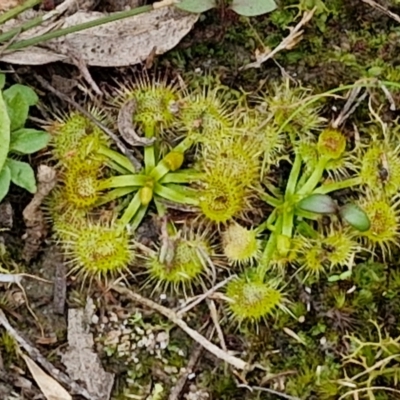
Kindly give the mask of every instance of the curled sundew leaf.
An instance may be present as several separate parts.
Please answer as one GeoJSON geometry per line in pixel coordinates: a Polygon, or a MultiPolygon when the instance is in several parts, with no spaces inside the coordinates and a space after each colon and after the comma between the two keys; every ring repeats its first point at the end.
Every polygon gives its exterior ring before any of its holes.
{"type": "Polygon", "coordinates": [[[322,194],[313,194],[301,200],[296,206],[301,210],[310,212],[318,214],[332,214],[337,211],[337,207],[335,202],[330,196],[322,194]]]}
{"type": "Polygon", "coordinates": [[[371,223],[367,214],[361,208],[354,204],[349,203],[340,208],[339,213],[342,219],[346,221],[350,225],[354,228],[361,232],[364,232],[370,229],[371,223]]]}

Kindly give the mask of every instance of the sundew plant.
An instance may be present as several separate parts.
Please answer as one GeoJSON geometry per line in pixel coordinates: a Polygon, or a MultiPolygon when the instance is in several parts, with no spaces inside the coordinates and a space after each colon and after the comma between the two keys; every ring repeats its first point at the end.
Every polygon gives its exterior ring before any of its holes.
{"type": "MultiPolygon", "coordinates": [[[[60,172],[60,181],[47,205],[54,227],[54,235],[61,243],[71,264],[71,272],[85,278],[100,280],[112,277],[136,275],[138,260],[144,258],[148,284],[167,288],[196,290],[220,270],[223,275],[227,268],[240,276],[227,285],[225,294],[229,316],[241,322],[258,322],[279,311],[289,311],[290,297],[285,289],[288,278],[297,276],[303,284],[334,281],[337,276],[351,277],[355,256],[366,254],[390,260],[396,252],[399,225],[399,204],[396,190],[397,174],[398,131],[395,124],[382,128],[375,116],[360,128],[363,137],[356,142],[347,128],[334,126],[322,116],[322,110],[326,95],[310,96],[301,88],[294,88],[287,82],[269,87],[265,92],[243,98],[236,105],[226,101],[223,91],[209,87],[194,91],[144,76],[119,88],[113,112],[94,111],[95,115],[111,128],[121,128],[122,115],[136,142],[135,163],[119,151],[105,134],[85,116],[73,112],[49,124],[52,153],[60,172]],[[135,233],[150,213],[156,213],[164,228],[160,230],[159,241],[145,250],[138,244],[135,233]]],[[[374,87],[367,81],[359,84],[374,87]]]]}

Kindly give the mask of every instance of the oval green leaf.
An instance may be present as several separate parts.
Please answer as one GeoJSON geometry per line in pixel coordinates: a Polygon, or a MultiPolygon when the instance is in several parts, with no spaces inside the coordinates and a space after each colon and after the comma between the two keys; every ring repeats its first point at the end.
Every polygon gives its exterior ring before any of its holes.
{"type": "Polygon", "coordinates": [[[296,206],[301,210],[310,212],[318,214],[332,214],[336,212],[337,208],[336,204],[333,199],[329,196],[324,194],[313,194],[301,200],[296,206]]]}
{"type": "Polygon", "coordinates": [[[352,274],[352,272],[353,271],[349,270],[347,271],[346,271],[340,274],[340,278],[341,280],[345,280],[349,278],[351,278],[352,274]]]}
{"type": "Polygon", "coordinates": [[[214,0],[183,0],[175,5],[176,8],[189,12],[199,14],[207,11],[217,6],[216,1],[214,0]]]}
{"type": "Polygon", "coordinates": [[[6,78],[5,74],[0,74],[0,89],[4,89],[3,88],[5,85],[6,78]]]}
{"type": "Polygon", "coordinates": [[[328,277],[328,282],[336,282],[340,280],[340,276],[338,275],[332,275],[328,277]]]}
{"type": "Polygon", "coordinates": [[[47,146],[51,136],[47,132],[34,129],[23,128],[18,130],[11,133],[10,150],[19,154],[31,154],[40,150],[47,146]]]}
{"type": "Polygon", "coordinates": [[[29,105],[28,103],[21,94],[17,92],[12,98],[5,98],[5,102],[6,102],[8,114],[11,122],[11,128],[10,126],[11,131],[18,129],[23,127],[28,117],[29,109],[29,105]]]}
{"type": "Polygon", "coordinates": [[[6,165],[0,172],[0,202],[2,201],[7,194],[9,190],[11,179],[11,174],[9,169],[6,165]]]}
{"type": "Polygon", "coordinates": [[[10,119],[8,114],[7,107],[4,100],[1,91],[0,93],[0,150],[0,172],[1,172],[6,161],[9,150],[10,140],[10,119]]]}
{"type": "Polygon", "coordinates": [[[257,16],[272,12],[277,8],[277,3],[273,0],[234,0],[229,7],[238,14],[243,16],[250,17],[257,16]]]}
{"type": "Polygon", "coordinates": [[[27,163],[12,159],[8,158],[6,164],[10,171],[11,175],[11,181],[16,185],[25,189],[31,193],[35,193],[37,189],[35,177],[34,172],[31,166],[27,163]]]}
{"type": "Polygon", "coordinates": [[[339,214],[343,220],[344,220],[350,225],[357,230],[361,232],[364,232],[370,229],[371,224],[368,216],[361,208],[354,204],[349,203],[340,208],[339,214]]]}
{"type": "Polygon", "coordinates": [[[5,100],[11,100],[18,92],[21,96],[29,106],[33,106],[37,104],[39,100],[38,96],[37,95],[34,90],[27,86],[19,84],[15,84],[13,85],[3,92],[5,100]]]}

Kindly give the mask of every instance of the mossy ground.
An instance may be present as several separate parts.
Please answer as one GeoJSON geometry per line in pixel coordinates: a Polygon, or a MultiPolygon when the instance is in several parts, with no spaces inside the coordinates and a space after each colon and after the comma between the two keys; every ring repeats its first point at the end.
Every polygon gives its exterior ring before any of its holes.
{"type": "MultiPolygon", "coordinates": [[[[221,83],[231,89],[227,92],[233,101],[243,92],[267,91],[270,85],[286,76],[318,93],[368,77],[376,77],[383,80],[400,81],[400,24],[360,0],[291,0],[282,2],[278,10],[269,15],[247,20],[228,11],[214,10],[203,14],[193,30],[178,47],[155,61],[154,69],[164,71],[172,77],[178,74],[192,87],[221,83]],[[302,12],[315,6],[317,8],[314,16],[304,29],[302,40],[293,49],[280,52],[259,69],[240,70],[242,66],[254,60],[255,51],[263,47],[275,48],[288,33],[288,27],[296,25],[302,12]]],[[[388,373],[379,375],[379,368],[373,369],[374,385],[399,390],[400,344],[385,337],[398,338],[400,329],[400,267],[396,253],[390,262],[370,261],[368,254],[358,259],[351,279],[334,282],[320,281],[307,288],[295,279],[290,284],[289,291],[297,294],[291,309],[296,318],[279,311],[267,324],[260,323],[257,329],[244,325],[239,327],[225,318],[220,321],[228,348],[255,364],[262,365],[266,370],[256,369],[245,376],[248,386],[265,386],[302,400],[338,399],[350,389],[338,383],[347,373],[350,378],[390,356],[395,356],[391,364],[382,362],[388,373]],[[377,344],[365,347],[357,353],[357,339],[377,344]],[[353,354],[352,362],[360,362],[364,365],[347,364],[344,368],[345,356],[353,354]],[[380,330],[371,321],[378,323],[380,330]]],[[[168,347],[161,353],[148,353],[146,345],[134,356],[139,360],[128,360],[114,348],[101,342],[106,334],[97,327],[93,328],[98,336],[98,347],[106,366],[119,374],[115,399],[127,399],[127,378],[131,379],[132,395],[144,395],[154,382],[162,384],[167,392],[174,383],[190,355],[193,344],[185,335],[156,315],[139,313],[134,323],[146,332],[128,340],[137,341],[142,337],[167,331],[170,336],[168,347]]],[[[240,379],[222,364],[215,363],[208,353],[203,353],[194,383],[199,391],[203,389],[215,400],[252,399],[277,399],[276,395],[239,388],[240,379]]],[[[57,342],[43,347],[43,353],[49,352],[65,339],[65,328],[61,322],[55,329],[46,311],[51,298],[38,295],[33,287],[31,300],[48,335],[57,333],[57,342]]],[[[203,304],[185,318],[193,328],[200,329],[208,317],[209,309],[203,304]]],[[[90,294],[95,297],[99,313],[107,316],[114,298],[102,296],[92,288],[90,294]]],[[[376,400],[398,399],[400,394],[384,390],[375,392],[376,400]]],[[[79,305],[86,295],[69,290],[69,306],[79,305]]],[[[7,356],[7,362],[13,346],[3,334],[0,338],[0,347],[7,356]]],[[[382,114],[389,121],[398,118],[398,112],[390,111],[386,102],[382,114]]],[[[394,0],[380,2],[400,15],[400,4],[394,0]]],[[[324,112],[327,119],[333,117],[332,102],[327,102],[324,112]]],[[[364,117],[369,111],[361,108],[354,116],[356,122],[364,117]]],[[[32,328],[21,322],[18,329],[32,336],[32,328]]],[[[30,273],[41,272],[41,260],[32,267],[27,267],[30,273]]],[[[170,307],[178,305],[178,298],[171,296],[167,300],[170,307]]],[[[108,75],[103,71],[92,71],[95,77],[101,79],[108,75]]],[[[19,261],[11,242],[8,249],[14,260],[19,261]]],[[[20,236],[17,228],[6,237],[20,236]]],[[[392,91],[395,102],[400,98],[398,91],[392,91]]],[[[7,310],[8,304],[5,299],[0,306],[7,310]]],[[[12,203],[18,204],[16,197],[10,196],[12,203]]],[[[148,228],[150,238],[151,221],[147,220],[148,228]]],[[[124,71],[117,71],[123,80],[124,71]]],[[[150,296],[151,289],[143,293],[150,296]]],[[[17,310],[24,315],[23,307],[17,310]]],[[[339,109],[343,102],[336,104],[339,109]]]]}

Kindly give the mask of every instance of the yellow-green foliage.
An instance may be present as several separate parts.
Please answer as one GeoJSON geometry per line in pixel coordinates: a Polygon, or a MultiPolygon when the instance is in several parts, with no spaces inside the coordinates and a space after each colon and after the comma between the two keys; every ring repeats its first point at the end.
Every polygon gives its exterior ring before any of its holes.
{"type": "Polygon", "coordinates": [[[301,237],[298,252],[298,257],[297,261],[304,272],[305,278],[309,277],[318,278],[321,273],[327,273],[337,266],[344,266],[348,267],[352,258],[356,253],[358,249],[357,243],[354,239],[354,235],[342,230],[332,230],[325,236],[321,235],[315,239],[303,237],[301,237]]]}
{"type": "Polygon", "coordinates": [[[185,292],[201,281],[203,277],[207,275],[209,259],[212,255],[212,249],[204,233],[197,233],[191,228],[187,227],[183,230],[179,231],[174,235],[164,239],[163,243],[155,254],[147,258],[146,263],[147,272],[149,276],[149,281],[154,282],[156,287],[160,286],[164,289],[181,290],[185,292]]]}
{"type": "Polygon", "coordinates": [[[391,256],[393,248],[399,246],[399,235],[400,229],[399,220],[400,216],[399,201],[397,197],[387,199],[370,195],[362,201],[362,205],[370,220],[371,224],[370,229],[362,234],[363,243],[371,250],[373,251],[378,247],[381,251],[383,256],[391,256]]]}
{"type": "Polygon", "coordinates": [[[243,217],[249,208],[249,200],[250,194],[247,187],[243,186],[241,181],[237,178],[236,179],[230,175],[229,171],[215,168],[206,173],[202,181],[202,188],[200,189],[199,204],[202,213],[210,221],[218,223],[224,223],[235,217],[243,217]]]}
{"type": "Polygon", "coordinates": [[[327,128],[321,132],[318,138],[317,149],[318,152],[321,157],[325,157],[330,160],[336,160],[340,158],[344,152],[346,147],[346,139],[344,135],[339,131],[331,128],[327,128]]]}
{"type": "Polygon", "coordinates": [[[66,226],[63,231],[58,234],[66,239],[60,241],[64,248],[71,267],[71,272],[76,274],[84,279],[89,278],[103,279],[112,278],[129,272],[129,267],[135,259],[135,251],[132,239],[126,228],[123,228],[113,221],[109,222],[99,222],[93,223],[86,219],[85,224],[68,229],[66,226]]]}
{"type": "Polygon", "coordinates": [[[261,244],[256,231],[252,229],[248,229],[236,223],[231,223],[221,235],[222,246],[224,254],[230,263],[235,264],[241,264],[246,265],[255,261],[259,258],[261,250],[261,244]]]}
{"type": "Polygon", "coordinates": [[[64,184],[63,191],[66,203],[77,209],[88,209],[94,206],[100,197],[100,182],[98,178],[101,167],[98,162],[90,161],[81,161],[79,158],[75,157],[65,170],[63,173],[63,182],[64,184]]]}
{"type": "Polygon", "coordinates": [[[234,279],[227,284],[226,289],[226,295],[228,299],[228,305],[229,313],[232,318],[240,322],[249,321],[253,323],[257,323],[261,320],[274,313],[280,308],[284,308],[285,298],[283,294],[279,289],[280,284],[279,280],[265,278],[260,276],[255,269],[251,269],[239,277],[234,279]]]}
{"type": "Polygon", "coordinates": [[[122,106],[127,100],[134,99],[136,102],[136,108],[132,116],[134,124],[144,133],[148,128],[151,132],[155,127],[154,134],[159,135],[167,131],[172,127],[176,120],[176,116],[179,109],[178,102],[180,93],[176,85],[170,85],[164,80],[151,79],[147,74],[136,78],[135,82],[131,82],[127,85],[122,85],[119,89],[119,96],[113,101],[118,107],[122,106]]]}
{"type": "MultiPolygon", "coordinates": [[[[104,132],[86,117],[76,112],[72,112],[50,125],[48,130],[52,136],[51,144],[53,156],[59,161],[62,166],[66,166],[72,161],[71,158],[79,157],[82,161],[90,157],[100,157],[96,152],[100,145],[108,145],[110,142],[104,132]]],[[[104,114],[94,109],[90,111],[95,117],[104,123],[105,119],[104,114]]]]}
{"type": "Polygon", "coordinates": [[[193,135],[200,142],[208,142],[212,143],[217,136],[227,128],[232,127],[232,116],[231,111],[224,100],[219,94],[218,90],[213,90],[205,87],[202,93],[187,93],[182,99],[179,104],[180,112],[180,116],[178,124],[178,129],[190,135],[193,135]]]}
{"type": "Polygon", "coordinates": [[[388,196],[392,196],[396,194],[400,185],[400,149],[397,145],[383,141],[377,140],[368,145],[358,156],[361,163],[360,174],[362,181],[368,188],[371,192],[378,194],[384,191],[388,196]]]}
{"type": "Polygon", "coordinates": [[[47,205],[56,239],[64,246],[71,273],[83,278],[106,279],[145,267],[148,283],[157,288],[188,291],[201,286],[207,278],[215,278],[221,265],[242,269],[243,274],[226,285],[227,311],[238,321],[259,321],[286,307],[280,284],[291,274],[300,271],[300,281],[311,277],[312,283],[327,279],[326,272],[335,272],[350,265],[362,246],[374,251],[379,247],[386,255],[398,244],[398,201],[394,194],[397,184],[398,149],[390,144],[395,141],[379,138],[368,150],[363,143],[355,143],[342,131],[323,123],[318,101],[305,107],[310,98],[304,89],[291,87],[288,82],[272,86],[260,95],[228,103],[222,91],[206,87],[200,92],[179,89],[176,85],[144,77],[126,86],[121,86],[109,116],[100,115],[115,131],[119,128],[117,114],[128,100],[136,100],[136,106],[131,116],[136,135],[154,139],[150,145],[136,148],[134,153],[140,166],[134,165],[97,127],[76,112],[48,128],[53,135],[53,155],[60,167],[59,182],[47,205]],[[195,222],[204,221],[218,233],[218,243],[211,243],[210,231],[197,235],[198,225],[168,237],[160,236],[157,251],[140,257],[134,243],[134,232],[148,212],[157,212],[160,217],[171,217],[169,206],[193,212],[195,222]],[[351,233],[348,220],[339,213],[343,204],[356,201],[364,208],[372,224],[367,232],[351,233]],[[326,197],[338,189],[348,189],[348,193],[338,200],[332,195],[329,212],[303,209],[298,205],[304,198],[316,194],[326,197]],[[384,183],[379,175],[385,153],[389,175],[384,183]],[[222,262],[214,266],[213,245],[222,250],[222,262]],[[330,215],[331,225],[323,224],[319,213],[330,215]],[[298,226],[307,221],[309,232],[301,232],[298,226]],[[364,189],[369,186],[374,187],[367,196],[364,189]],[[144,265],[136,261],[145,256],[144,265]],[[268,278],[272,270],[277,277],[268,278]],[[362,159],[351,163],[360,154],[362,159]],[[104,218],[109,212],[113,218],[104,218]]]}

